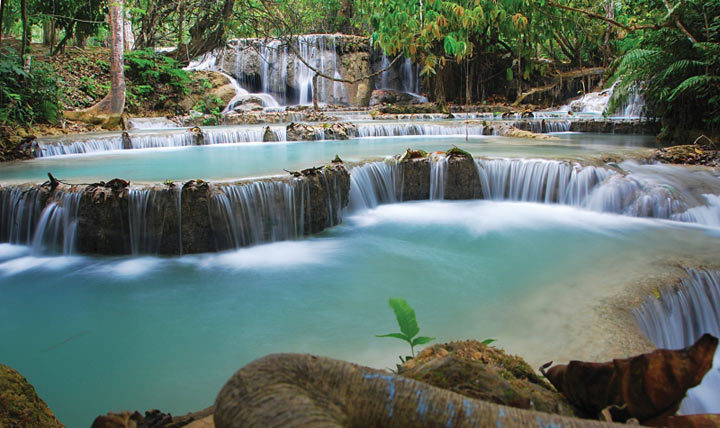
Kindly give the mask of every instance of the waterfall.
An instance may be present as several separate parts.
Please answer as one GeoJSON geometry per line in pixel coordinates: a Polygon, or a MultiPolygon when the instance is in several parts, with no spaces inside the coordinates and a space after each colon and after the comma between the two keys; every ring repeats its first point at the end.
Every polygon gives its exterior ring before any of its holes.
{"type": "MultiPolygon", "coordinates": [[[[64,141],[39,142],[40,151],[39,156],[44,157],[74,154],[80,154],[110,150],[163,148],[193,146],[197,145],[230,144],[254,142],[262,142],[265,128],[258,126],[236,126],[224,128],[205,128],[202,132],[202,141],[193,133],[188,131],[182,132],[175,131],[159,133],[130,133],[130,147],[123,147],[122,138],[116,135],[111,135],[104,138],[100,138],[62,142],[64,141]]],[[[282,126],[270,126],[271,130],[278,141],[286,141],[286,128],[282,126]]]]}
{"type": "MultiPolygon", "coordinates": [[[[418,66],[413,63],[410,58],[405,58],[402,62],[398,62],[389,69],[380,74],[380,78],[376,85],[376,89],[390,89],[415,95],[419,98],[419,102],[427,102],[427,98],[420,96],[420,87],[419,70],[418,66]]],[[[378,70],[386,69],[391,65],[391,60],[383,53],[378,70]]]]}
{"type": "Polygon", "coordinates": [[[75,247],[75,241],[78,223],[78,210],[82,194],[79,192],[58,192],[53,197],[54,201],[49,203],[43,210],[34,235],[31,246],[34,253],[39,254],[48,252],[55,253],[59,253],[67,255],[72,253],[75,247]]]}
{"type": "MultiPolygon", "coordinates": [[[[659,348],[680,349],[691,345],[707,332],[720,338],[720,271],[687,269],[688,277],[682,280],[678,288],[662,292],[659,299],[651,297],[639,308],[633,311],[641,331],[659,348]]],[[[691,414],[716,413],[720,412],[720,402],[717,398],[720,391],[720,352],[716,352],[713,367],[705,377],[700,385],[690,390],[680,408],[680,413],[691,414]]]]}
{"type": "MultiPolygon", "coordinates": [[[[225,64],[225,69],[236,77],[246,88],[255,88],[273,96],[283,105],[297,104],[306,105],[312,104],[314,71],[305,65],[293,51],[297,51],[304,60],[324,74],[338,78],[342,77],[337,51],[337,36],[326,34],[311,34],[294,37],[292,49],[279,40],[241,39],[230,41],[235,59],[232,70],[225,64]]],[[[348,95],[344,84],[319,77],[318,82],[318,102],[330,104],[348,104],[348,95]]]]}
{"type": "Polygon", "coordinates": [[[222,228],[214,225],[215,230],[227,230],[227,236],[219,236],[215,238],[230,243],[232,248],[237,248],[263,242],[297,239],[305,234],[305,224],[306,204],[309,204],[309,191],[307,183],[298,181],[286,182],[271,182],[261,181],[243,185],[229,185],[220,187],[220,193],[213,197],[213,206],[224,223],[222,228]]]}
{"type": "Polygon", "coordinates": [[[461,123],[455,124],[435,124],[413,123],[393,123],[391,124],[364,124],[358,125],[358,133],[359,137],[379,137],[402,136],[441,135],[465,135],[467,130],[468,135],[477,136],[483,135],[485,127],[475,124],[467,126],[461,123]]]}
{"type": "Polygon", "coordinates": [[[614,111],[607,111],[607,106],[613,95],[616,86],[618,81],[612,87],[596,92],[587,93],[580,98],[571,102],[566,106],[561,107],[559,111],[570,111],[578,113],[605,114],[611,116],[630,117],[634,118],[642,116],[645,104],[644,99],[638,89],[634,89],[626,101],[614,111]]]}
{"type": "Polygon", "coordinates": [[[430,161],[430,200],[443,200],[445,197],[445,184],[449,158],[443,155],[439,156],[431,156],[430,161]]]}
{"type": "Polygon", "coordinates": [[[30,245],[34,253],[50,252],[54,253],[69,254],[73,252],[77,226],[77,214],[81,196],[81,192],[56,190],[52,194],[38,188],[8,187],[10,188],[0,188],[0,242],[7,242],[13,244],[30,245]]]}
{"type": "Polygon", "coordinates": [[[512,159],[495,159],[491,160],[475,160],[478,171],[483,194],[486,199],[555,203],[578,206],[582,204],[597,185],[605,180],[614,173],[608,169],[595,167],[583,167],[563,162],[555,161],[512,159]]]}
{"type": "Polygon", "coordinates": [[[6,188],[0,188],[0,242],[8,242],[12,244],[31,244],[36,226],[42,214],[44,205],[44,196],[41,191],[35,188],[26,189],[19,187],[10,187],[6,188]]]}
{"type": "Polygon", "coordinates": [[[273,108],[279,107],[278,103],[272,96],[267,93],[260,93],[250,94],[250,92],[241,86],[237,79],[230,74],[224,71],[225,49],[217,49],[207,53],[192,61],[185,69],[192,71],[215,71],[225,76],[233,87],[235,91],[235,95],[224,109],[222,113],[228,113],[232,112],[235,106],[241,101],[243,97],[252,96],[261,99],[264,107],[273,108]]]}
{"type": "Polygon", "coordinates": [[[571,120],[536,120],[525,120],[514,122],[512,125],[520,129],[529,131],[535,133],[546,133],[569,132],[571,125],[571,120]]]}
{"type": "Polygon", "coordinates": [[[350,180],[351,178],[349,211],[353,211],[374,208],[381,204],[394,203],[398,202],[397,192],[399,176],[399,170],[395,164],[395,160],[384,162],[374,162],[355,167],[351,171],[350,180]]]}
{"type": "Polygon", "coordinates": [[[38,140],[39,149],[37,153],[37,157],[44,157],[57,156],[71,154],[80,154],[104,151],[119,150],[123,150],[123,145],[122,138],[118,136],[104,138],[84,139],[69,142],[59,141],[48,141],[38,140]]]}
{"type": "MultiPolygon", "coordinates": [[[[587,166],[561,161],[526,159],[479,159],[475,161],[480,183],[482,198],[492,200],[507,200],[568,205],[595,211],[632,216],[666,219],[704,224],[712,226],[720,224],[720,195],[705,194],[706,205],[699,205],[689,208],[695,203],[687,191],[670,190],[683,187],[675,180],[660,181],[641,170],[624,174],[605,167],[587,166]]],[[[353,168],[351,175],[350,208],[355,209],[372,208],[380,204],[402,201],[402,173],[398,163],[376,162],[353,168]]],[[[430,176],[428,184],[430,199],[444,199],[447,159],[434,157],[430,161],[430,176]]]]}
{"type": "Polygon", "coordinates": [[[128,119],[128,125],[130,130],[164,129],[177,128],[179,127],[178,124],[164,117],[148,117],[144,118],[134,118],[128,119]]]}
{"type": "Polygon", "coordinates": [[[697,223],[720,228],[720,195],[706,194],[703,196],[708,205],[701,205],[691,208],[684,212],[674,215],[673,219],[680,221],[697,223]]]}

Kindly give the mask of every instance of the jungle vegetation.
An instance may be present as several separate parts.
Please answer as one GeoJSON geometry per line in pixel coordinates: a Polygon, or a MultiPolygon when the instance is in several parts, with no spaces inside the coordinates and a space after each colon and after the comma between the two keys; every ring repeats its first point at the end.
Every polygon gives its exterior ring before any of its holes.
{"type": "MultiPolygon", "coordinates": [[[[617,82],[614,103],[620,103],[633,92],[645,95],[648,116],[661,118],[665,127],[681,138],[679,130],[698,129],[717,135],[720,129],[720,2],[714,0],[261,0],[26,0],[0,0],[0,124],[57,121],[59,89],[49,66],[32,62],[38,45],[44,44],[46,55],[53,56],[81,46],[114,46],[115,60],[108,59],[109,67],[117,72],[125,51],[135,49],[176,48],[167,54],[179,68],[193,58],[217,47],[232,37],[276,37],[289,39],[300,33],[339,32],[370,36],[373,44],[391,57],[409,57],[421,65],[431,100],[470,103],[502,101],[519,104],[548,91],[562,91],[561,82],[569,76],[586,77],[587,86],[617,82]],[[124,45],[121,50],[114,35],[124,32],[124,45]]],[[[111,87],[118,94],[124,85],[113,77],[111,87]]]]}

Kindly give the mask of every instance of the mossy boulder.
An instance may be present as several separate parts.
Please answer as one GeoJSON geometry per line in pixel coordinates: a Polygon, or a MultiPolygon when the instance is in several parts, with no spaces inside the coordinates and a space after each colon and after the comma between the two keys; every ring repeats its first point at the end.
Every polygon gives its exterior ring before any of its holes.
{"type": "Polygon", "coordinates": [[[9,367],[0,364],[0,428],[46,428],[65,427],[57,419],[47,405],[37,394],[33,386],[17,371],[9,367]]]}
{"type": "Polygon", "coordinates": [[[400,375],[474,398],[494,403],[549,413],[571,416],[575,415],[572,406],[548,383],[538,375],[522,358],[507,354],[503,351],[474,340],[470,340],[431,346],[419,353],[415,359],[410,360],[399,368],[400,375]]]}

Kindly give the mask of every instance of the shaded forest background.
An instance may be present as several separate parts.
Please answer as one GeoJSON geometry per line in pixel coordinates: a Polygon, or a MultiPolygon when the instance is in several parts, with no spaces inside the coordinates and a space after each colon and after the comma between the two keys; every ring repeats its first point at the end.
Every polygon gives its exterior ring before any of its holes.
{"type": "Polygon", "coordinates": [[[372,37],[371,43],[390,57],[408,57],[420,65],[429,97],[432,101],[462,103],[522,103],[544,92],[563,90],[562,81],[570,74],[587,76],[582,91],[618,82],[612,103],[619,104],[636,91],[645,95],[647,116],[661,118],[667,138],[681,139],[690,128],[717,134],[720,127],[720,3],[716,0],[466,0],[452,1],[430,0],[124,0],[0,0],[0,126],[59,122],[64,108],[84,108],[99,95],[109,92],[111,84],[101,78],[74,82],[72,68],[98,68],[98,77],[111,68],[110,56],[102,50],[112,45],[110,14],[118,6],[124,38],[124,70],[130,81],[127,88],[128,108],[137,110],[152,96],[172,97],[207,83],[192,82],[182,67],[194,58],[223,45],[227,39],[238,37],[275,37],[290,43],[297,34],[338,32],[372,37]]]}

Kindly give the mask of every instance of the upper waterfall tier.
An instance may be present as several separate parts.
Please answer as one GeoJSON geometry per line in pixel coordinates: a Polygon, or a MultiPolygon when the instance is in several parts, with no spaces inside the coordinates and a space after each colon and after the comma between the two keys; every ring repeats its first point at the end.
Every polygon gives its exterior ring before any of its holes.
{"type": "MultiPolygon", "coordinates": [[[[248,92],[269,94],[282,105],[311,104],[313,97],[315,69],[328,76],[338,79],[352,80],[372,73],[370,45],[368,38],[335,34],[310,34],[297,36],[287,41],[253,38],[231,40],[225,48],[216,51],[196,61],[197,66],[223,72],[234,77],[242,88],[248,92]]],[[[318,102],[322,103],[361,106],[367,105],[373,86],[367,82],[359,82],[352,84],[334,81],[320,77],[317,81],[318,102]]]]}

